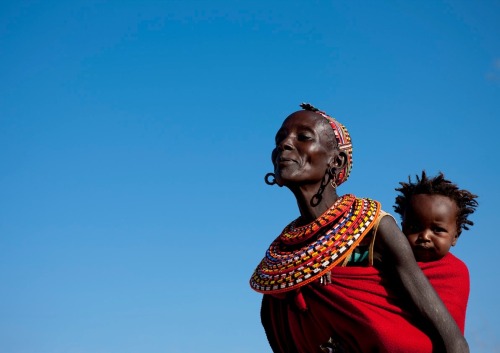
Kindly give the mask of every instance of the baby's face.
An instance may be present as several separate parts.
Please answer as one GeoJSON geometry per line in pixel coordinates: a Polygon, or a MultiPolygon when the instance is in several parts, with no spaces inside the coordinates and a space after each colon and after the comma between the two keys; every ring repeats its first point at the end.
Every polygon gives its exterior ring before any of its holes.
{"type": "Polygon", "coordinates": [[[455,245],[458,237],[457,224],[458,208],[454,200],[446,196],[440,195],[418,194],[412,196],[403,218],[403,231],[410,243],[417,261],[427,262],[437,260],[443,257],[449,251],[450,247],[455,245]]]}

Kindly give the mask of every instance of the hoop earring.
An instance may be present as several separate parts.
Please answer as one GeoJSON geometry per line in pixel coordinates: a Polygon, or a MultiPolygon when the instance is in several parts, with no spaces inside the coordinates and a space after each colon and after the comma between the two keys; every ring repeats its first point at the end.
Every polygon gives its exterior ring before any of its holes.
{"type": "Polygon", "coordinates": [[[273,173],[267,173],[264,179],[266,184],[271,186],[276,184],[277,183],[275,178],[275,174],[273,173]],[[272,177],[272,180],[269,180],[270,177],[272,177]]]}

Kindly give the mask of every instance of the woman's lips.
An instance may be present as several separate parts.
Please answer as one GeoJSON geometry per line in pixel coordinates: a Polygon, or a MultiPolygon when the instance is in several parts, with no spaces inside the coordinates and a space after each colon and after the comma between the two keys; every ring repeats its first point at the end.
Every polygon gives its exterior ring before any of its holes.
{"type": "Polygon", "coordinates": [[[291,158],[281,157],[278,159],[278,163],[295,163],[297,162],[293,159],[291,158]]]}

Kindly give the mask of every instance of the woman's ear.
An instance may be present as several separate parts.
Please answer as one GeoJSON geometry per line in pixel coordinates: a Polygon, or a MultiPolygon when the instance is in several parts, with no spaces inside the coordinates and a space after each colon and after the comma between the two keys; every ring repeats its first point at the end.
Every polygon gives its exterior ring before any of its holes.
{"type": "Polygon", "coordinates": [[[334,158],[333,165],[339,170],[340,170],[345,167],[345,166],[347,162],[347,157],[348,159],[347,153],[343,151],[339,151],[335,156],[334,158]]]}

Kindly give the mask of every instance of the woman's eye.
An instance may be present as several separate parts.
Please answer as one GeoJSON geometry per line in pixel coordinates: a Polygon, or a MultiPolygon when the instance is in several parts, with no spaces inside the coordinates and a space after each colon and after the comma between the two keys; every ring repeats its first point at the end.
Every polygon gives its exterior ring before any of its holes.
{"type": "Polygon", "coordinates": [[[299,134],[298,137],[299,140],[302,141],[306,141],[311,139],[311,136],[304,134],[299,134]]]}

